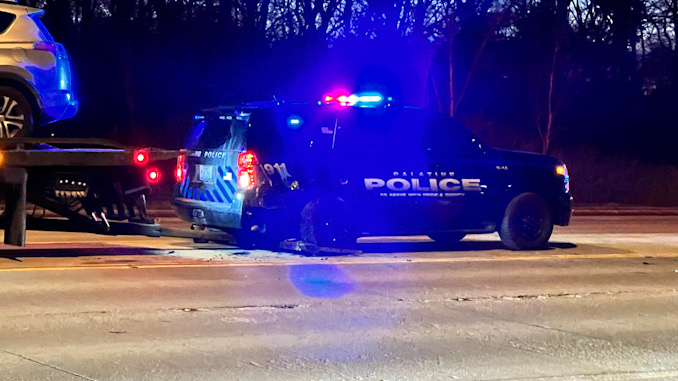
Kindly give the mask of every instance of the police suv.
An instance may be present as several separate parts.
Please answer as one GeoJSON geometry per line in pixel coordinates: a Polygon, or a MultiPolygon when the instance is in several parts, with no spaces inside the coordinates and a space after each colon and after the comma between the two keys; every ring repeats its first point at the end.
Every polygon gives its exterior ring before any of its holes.
{"type": "Polygon", "coordinates": [[[452,118],[428,110],[393,105],[391,100],[378,94],[326,96],[324,103],[306,104],[271,102],[208,109],[197,115],[185,143],[185,153],[178,158],[173,203],[179,216],[199,227],[230,231],[245,242],[278,242],[294,238],[311,253],[327,248],[350,248],[361,235],[427,235],[434,240],[446,243],[457,242],[467,234],[499,232],[504,245],[515,250],[545,248],[555,225],[569,225],[572,199],[569,190],[569,178],[566,166],[558,159],[541,155],[490,148],[452,118]]]}

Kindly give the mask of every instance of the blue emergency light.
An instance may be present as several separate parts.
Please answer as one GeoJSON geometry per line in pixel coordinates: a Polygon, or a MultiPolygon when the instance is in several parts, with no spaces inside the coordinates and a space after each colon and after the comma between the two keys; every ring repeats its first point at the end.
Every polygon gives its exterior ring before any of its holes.
{"type": "Polygon", "coordinates": [[[380,94],[376,93],[361,93],[359,94],[353,94],[349,95],[341,94],[336,96],[328,95],[324,96],[324,102],[327,104],[337,104],[341,106],[367,107],[376,107],[382,104],[385,100],[389,102],[393,100],[390,96],[386,98],[380,94]]]}

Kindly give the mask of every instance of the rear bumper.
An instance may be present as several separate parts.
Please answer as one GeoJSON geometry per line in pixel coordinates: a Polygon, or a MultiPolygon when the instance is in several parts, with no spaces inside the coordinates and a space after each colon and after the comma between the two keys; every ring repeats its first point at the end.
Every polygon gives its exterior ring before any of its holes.
{"type": "Polygon", "coordinates": [[[240,229],[242,226],[242,206],[237,204],[216,205],[212,203],[185,198],[175,197],[172,201],[172,205],[179,218],[197,225],[213,227],[223,229],[240,229]]]}
{"type": "Polygon", "coordinates": [[[46,124],[73,117],[76,115],[79,107],[79,103],[74,94],[74,93],[67,91],[60,91],[56,92],[52,92],[41,94],[43,106],[42,120],[42,124],[46,124]]]}

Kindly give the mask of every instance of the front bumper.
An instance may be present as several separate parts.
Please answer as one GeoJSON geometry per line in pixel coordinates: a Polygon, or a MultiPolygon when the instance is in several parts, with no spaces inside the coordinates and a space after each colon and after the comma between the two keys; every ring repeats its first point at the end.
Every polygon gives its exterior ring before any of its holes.
{"type": "Polygon", "coordinates": [[[554,224],[561,226],[565,226],[569,225],[572,213],[573,198],[569,192],[560,196],[557,201],[554,219],[554,224]]]}

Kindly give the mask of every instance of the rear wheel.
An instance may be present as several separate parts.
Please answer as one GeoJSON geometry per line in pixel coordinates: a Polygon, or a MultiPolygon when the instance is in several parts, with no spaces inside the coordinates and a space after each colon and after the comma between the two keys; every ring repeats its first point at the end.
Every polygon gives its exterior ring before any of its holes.
{"type": "Polygon", "coordinates": [[[499,232],[502,242],[509,248],[513,250],[524,250],[541,249],[545,248],[553,230],[553,214],[551,209],[545,199],[540,195],[533,193],[524,193],[515,197],[507,206],[500,228],[499,232]]]}
{"type": "Polygon", "coordinates": [[[34,113],[30,103],[23,93],[12,87],[4,86],[0,86],[0,138],[26,137],[30,135],[34,126],[34,113]]]}
{"type": "Polygon", "coordinates": [[[307,245],[307,251],[314,253],[319,252],[321,247],[330,248],[352,249],[355,246],[357,238],[350,212],[346,204],[340,200],[318,200],[310,201],[301,211],[300,232],[301,238],[307,245]]]}

